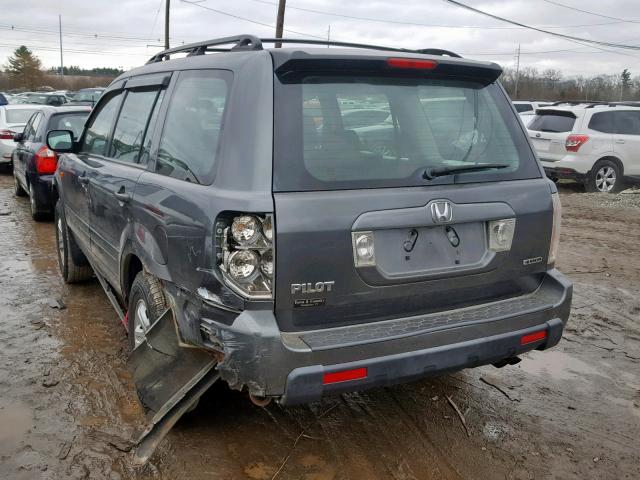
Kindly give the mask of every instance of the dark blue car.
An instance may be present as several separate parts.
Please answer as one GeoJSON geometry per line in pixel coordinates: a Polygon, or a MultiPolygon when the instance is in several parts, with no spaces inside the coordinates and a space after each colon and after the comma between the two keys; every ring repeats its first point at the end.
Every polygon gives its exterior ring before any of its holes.
{"type": "Polygon", "coordinates": [[[33,114],[27,123],[23,132],[14,136],[17,145],[12,155],[15,192],[17,196],[29,196],[31,212],[33,219],[38,221],[50,218],[54,208],[52,197],[52,181],[57,165],[57,154],[46,146],[46,133],[50,130],[62,129],[71,130],[76,138],[80,135],[87,117],[91,109],[83,106],[74,107],[45,107],[33,114]]]}

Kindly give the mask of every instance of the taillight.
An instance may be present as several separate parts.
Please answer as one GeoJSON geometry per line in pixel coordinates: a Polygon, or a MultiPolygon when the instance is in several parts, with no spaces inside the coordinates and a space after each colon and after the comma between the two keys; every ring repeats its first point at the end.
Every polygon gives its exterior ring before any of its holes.
{"type": "Polygon", "coordinates": [[[47,147],[43,146],[36,152],[35,157],[35,161],[36,169],[38,174],[51,174],[55,173],[57,166],[57,155],[51,150],[47,147]]]}
{"type": "Polygon", "coordinates": [[[217,222],[218,238],[221,244],[220,261],[219,267],[227,284],[236,292],[249,299],[272,299],[274,270],[273,231],[273,215],[240,214],[235,216],[224,224],[217,222]]]}
{"type": "Polygon", "coordinates": [[[413,69],[417,69],[432,70],[436,68],[438,64],[436,61],[432,60],[415,59],[407,58],[389,58],[387,61],[387,65],[394,68],[413,69]]]}
{"type": "Polygon", "coordinates": [[[2,130],[0,130],[0,139],[5,140],[12,140],[16,132],[6,129],[2,130]]]}
{"type": "Polygon", "coordinates": [[[582,135],[572,134],[567,137],[565,144],[566,151],[573,152],[578,152],[581,146],[589,140],[589,135],[582,135]]]}
{"type": "Polygon", "coordinates": [[[553,218],[551,238],[548,259],[548,264],[553,265],[556,260],[560,239],[561,217],[561,202],[558,193],[552,194],[553,214],[553,218]]]}

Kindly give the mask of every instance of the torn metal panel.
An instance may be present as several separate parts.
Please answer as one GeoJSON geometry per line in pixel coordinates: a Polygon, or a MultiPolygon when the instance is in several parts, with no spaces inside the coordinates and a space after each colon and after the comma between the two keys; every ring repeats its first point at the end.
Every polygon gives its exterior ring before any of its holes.
{"type": "Polygon", "coordinates": [[[170,308],[153,324],[147,333],[146,341],[138,346],[132,353],[128,362],[133,374],[133,379],[140,399],[144,406],[153,412],[152,422],[156,422],[176,405],[187,393],[194,386],[210,371],[214,368],[217,362],[215,357],[210,353],[202,349],[194,348],[186,348],[180,345],[173,314],[170,308]]]}

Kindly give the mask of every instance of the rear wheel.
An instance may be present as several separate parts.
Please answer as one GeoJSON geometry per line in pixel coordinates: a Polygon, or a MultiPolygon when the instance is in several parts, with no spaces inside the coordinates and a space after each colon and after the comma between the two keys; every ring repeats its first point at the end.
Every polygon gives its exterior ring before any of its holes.
{"type": "Polygon", "coordinates": [[[623,172],[617,163],[611,160],[604,159],[597,162],[594,166],[589,175],[585,186],[588,192],[615,193],[622,191],[624,189],[623,172]]]}
{"type": "Polygon", "coordinates": [[[27,195],[25,191],[20,184],[19,181],[15,175],[15,170],[13,175],[14,183],[14,194],[19,197],[23,197],[27,195]]]}
{"type": "Polygon", "coordinates": [[[69,231],[64,214],[62,203],[59,199],[55,209],[56,240],[59,268],[62,276],[65,283],[77,283],[87,280],[92,277],[93,271],[86,258],[73,237],[73,234],[69,231]]]}
{"type": "Polygon", "coordinates": [[[128,328],[129,344],[131,351],[146,340],[146,334],[149,329],[155,322],[167,309],[165,300],[160,282],[154,277],[142,271],[136,275],[129,294],[128,317],[128,328]]]}
{"type": "Polygon", "coordinates": [[[43,221],[49,219],[50,216],[48,212],[43,211],[43,207],[39,201],[38,201],[36,193],[33,188],[29,188],[29,196],[30,212],[33,220],[38,221],[43,221]]]}

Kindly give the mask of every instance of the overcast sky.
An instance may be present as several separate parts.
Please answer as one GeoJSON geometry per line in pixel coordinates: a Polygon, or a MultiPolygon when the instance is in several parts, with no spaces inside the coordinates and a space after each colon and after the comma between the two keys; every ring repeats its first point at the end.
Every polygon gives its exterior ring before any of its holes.
{"type": "MultiPolygon", "coordinates": [[[[514,67],[516,47],[521,44],[521,67],[558,68],[566,75],[617,73],[628,67],[634,75],[640,75],[640,51],[587,47],[558,38],[506,24],[462,9],[440,0],[289,0],[285,21],[286,36],[299,38],[303,35],[326,38],[330,25],[331,39],[412,48],[442,48],[455,51],[467,57],[495,61],[506,67],[514,67]],[[364,17],[380,21],[364,20],[347,17],[364,17]],[[317,10],[325,13],[298,10],[294,8],[317,10]]],[[[24,44],[35,52],[46,67],[59,66],[58,14],[62,15],[64,64],[86,67],[119,67],[126,69],[143,64],[163,43],[164,0],[0,0],[0,63],[4,65],[7,58],[16,47],[24,44]]],[[[624,44],[640,45],[640,0],[554,0],[559,3],[600,14],[609,18],[570,10],[544,0],[461,0],[473,7],[523,23],[574,36],[624,44]]],[[[196,6],[179,0],[171,0],[171,45],[242,33],[250,33],[265,37],[274,35],[277,0],[200,0],[196,6]]]]}

